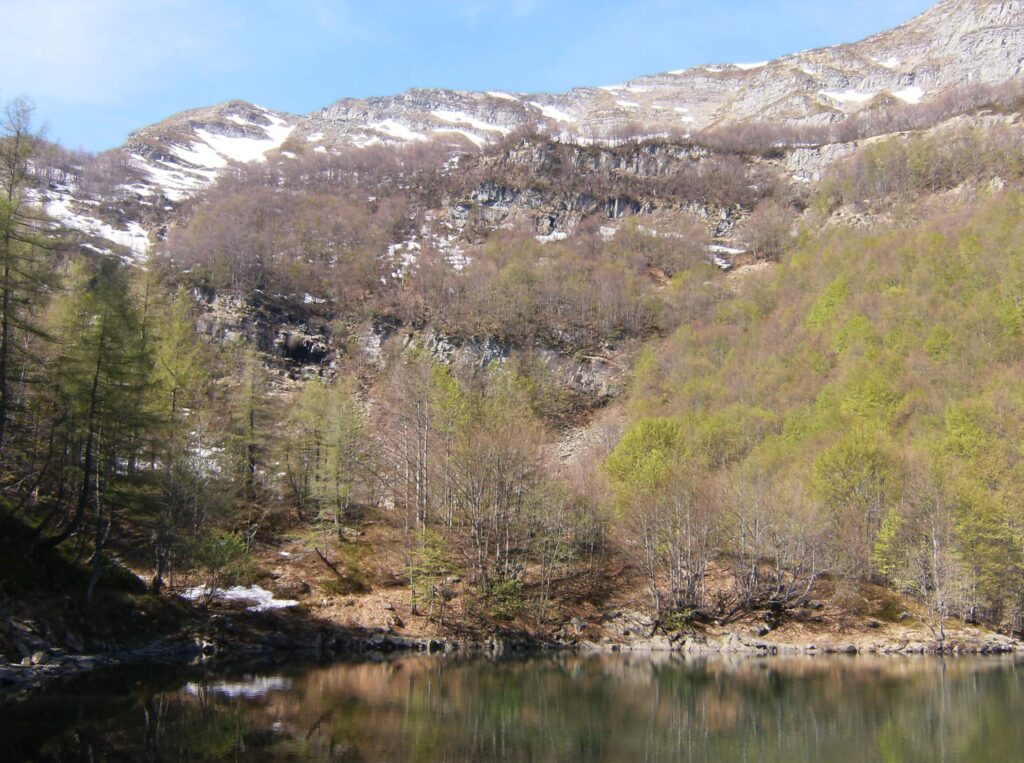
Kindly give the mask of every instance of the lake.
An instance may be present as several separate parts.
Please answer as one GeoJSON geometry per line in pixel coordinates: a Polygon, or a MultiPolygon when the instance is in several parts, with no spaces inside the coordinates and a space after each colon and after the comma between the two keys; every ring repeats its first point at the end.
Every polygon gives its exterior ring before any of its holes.
{"type": "Polygon", "coordinates": [[[206,671],[201,666],[88,676],[25,703],[0,708],[0,758],[12,760],[212,761],[231,760],[432,761],[759,761],[1000,762],[1024,760],[1024,661],[1012,658],[961,658],[839,657],[683,659],[675,655],[560,655],[501,660],[416,656],[384,661],[206,671]]]}

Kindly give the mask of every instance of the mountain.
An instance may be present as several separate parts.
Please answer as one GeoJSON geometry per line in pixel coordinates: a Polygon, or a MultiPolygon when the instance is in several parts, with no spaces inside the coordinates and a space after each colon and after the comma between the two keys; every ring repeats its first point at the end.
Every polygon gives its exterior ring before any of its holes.
{"type": "Polygon", "coordinates": [[[291,138],[297,147],[322,152],[346,146],[360,147],[442,140],[471,149],[493,143],[520,127],[538,128],[573,139],[602,138],[636,125],[652,134],[670,131],[694,132],[727,123],[761,121],[829,124],[888,100],[913,104],[939,97],[949,89],[972,84],[996,84],[1019,76],[1024,65],[1024,1],[944,0],[926,12],[896,28],[855,43],[797,53],[768,62],[709,65],[643,77],[606,87],[578,88],[562,95],[415,89],[394,96],[342,100],[301,118],[238,101],[182,113],[133,134],[122,149],[138,159],[152,182],[176,198],[196,191],[229,162],[261,160],[291,138]]]}
{"type": "MultiPolygon", "coordinates": [[[[974,85],[995,85],[1018,77],[1024,65],[1024,0],[943,0],[924,13],[902,25],[859,42],[797,53],[766,62],[709,65],[643,77],[612,86],[577,88],[561,95],[416,89],[394,96],[342,100],[306,116],[297,116],[239,101],[183,112],[132,134],[115,153],[134,176],[122,189],[145,207],[161,196],[156,212],[166,212],[208,186],[232,164],[294,159],[298,156],[377,146],[441,144],[451,153],[475,152],[501,141],[516,130],[537,130],[565,143],[588,145],[624,136],[688,135],[723,126],[765,123],[825,127],[886,106],[936,103],[952,91],[974,85]]],[[[48,194],[50,212],[70,226],[144,256],[146,231],[160,227],[167,215],[153,214],[150,221],[96,217],[96,200],[79,199],[69,187],[48,194]]],[[[789,164],[805,177],[820,175],[822,164],[846,152],[823,150],[810,157],[795,151],[789,164]]]]}

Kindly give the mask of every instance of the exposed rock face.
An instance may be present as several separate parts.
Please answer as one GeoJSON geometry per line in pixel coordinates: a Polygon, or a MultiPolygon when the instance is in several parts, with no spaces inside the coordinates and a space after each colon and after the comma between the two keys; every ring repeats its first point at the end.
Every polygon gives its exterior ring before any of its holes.
{"type": "Polygon", "coordinates": [[[303,368],[321,366],[334,351],[329,333],[311,317],[297,314],[295,306],[279,306],[245,298],[235,293],[203,294],[197,292],[192,296],[205,308],[197,320],[197,331],[213,340],[228,343],[243,342],[252,344],[261,352],[286,361],[287,367],[299,375],[306,375],[303,368]]]}
{"type": "MultiPolygon", "coordinates": [[[[618,359],[619,351],[609,351],[606,356],[583,356],[567,355],[548,348],[532,348],[532,353],[545,367],[557,383],[580,396],[594,406],[600,406],[622,393],[626,382],[625,362],[618,359]]],[[[463,339],[450,336],[434,331],[428,331],[424,334],[407,334],[401,338],[401,348],[407,350],[416,347],[424,350],[436,361],[453,367],[476,371],[500,366],[524,348],[490,338],[484,339],[475,338],[463,339]]],[[[395,332],[390,327],[376,323],[361,335],[358,345],[365,361],[381,371],[386,365],[382,347],[395,332]]]]}

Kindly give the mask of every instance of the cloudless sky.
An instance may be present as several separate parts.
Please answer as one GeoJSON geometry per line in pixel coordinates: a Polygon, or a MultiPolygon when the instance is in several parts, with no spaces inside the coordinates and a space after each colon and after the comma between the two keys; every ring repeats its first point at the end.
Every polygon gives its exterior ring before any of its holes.
{"type": "Polygon", "coordinates": [[[413,87],[541,92],[566,90],[575,86],[613,84],[637,76],[708,63],[754,62],[805,49],[853,41],[903,22],[930,6],[933,0],[303,0],[0,0],[0,19],[6,29],[0,44],[0,101],[24,94],[36,101],[38,122],[46,125],[48,136],[70,147],[101,150],[121,144],[131,130],[187,109],[239,98],[284,111],[307,113],[344,97],[394,94],[413,87]]]}

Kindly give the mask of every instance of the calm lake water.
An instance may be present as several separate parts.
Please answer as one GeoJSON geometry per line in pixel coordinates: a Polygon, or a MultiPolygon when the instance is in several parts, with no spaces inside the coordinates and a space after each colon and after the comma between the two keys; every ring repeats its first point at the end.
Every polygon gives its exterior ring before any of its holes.
{"type": "Polygon", "coordinates": [[[197,668],[89,677],[28,704],[0,708],[0,759],[17,760],[216,761],[225,760],[436,761],[715,761],[785,762],[1024,761],[1024,661],[993,658],[747,658],[688,661],[669,655],[562,656],[509,660],[414,657],[385,662],[351,663],[209,673],[197,668]]]}

